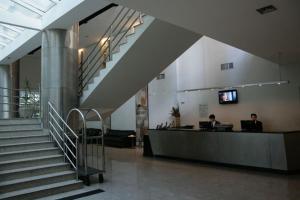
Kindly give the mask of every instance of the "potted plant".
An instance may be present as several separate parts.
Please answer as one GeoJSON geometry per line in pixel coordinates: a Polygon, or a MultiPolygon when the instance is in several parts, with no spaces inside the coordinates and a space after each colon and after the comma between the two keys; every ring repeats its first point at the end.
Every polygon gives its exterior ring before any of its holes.
{"type": "Polygon", "coordinates": [[[180,113],[179,106],[175,107],[172,107],[171,114],[175,119],[175,127],[178,128],[180,127],[180,113]]]}
{"type": "Polygon", "coordinates": [[[23,94],[21,94],[20,105],[19,111],[22,118],[31,118],[34,112],[34,104],[32,96],[33,95],[31,91],[30,82],[27,80],[25,80],[25,88],[26,89],[22,90],[23,94]]]}

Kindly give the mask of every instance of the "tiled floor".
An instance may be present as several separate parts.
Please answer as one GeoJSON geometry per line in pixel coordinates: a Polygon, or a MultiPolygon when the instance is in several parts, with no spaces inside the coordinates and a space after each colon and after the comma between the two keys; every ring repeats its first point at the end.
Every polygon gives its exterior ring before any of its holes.
{"type": "Polygon", "coordinates": [[[237,200],[300,200],[300,175],[287,175],[228,167],[200,163],[196,163],[158,158],[160,159],[144,158],[140,150],[128,149],[121,149],[109,148],[107,151],[107,168],[108,172],[105,175],[105,183],[101,184],[94,184],[91,188],[101,188],[106,192],[80,199],[99,200],[237,200]]]}

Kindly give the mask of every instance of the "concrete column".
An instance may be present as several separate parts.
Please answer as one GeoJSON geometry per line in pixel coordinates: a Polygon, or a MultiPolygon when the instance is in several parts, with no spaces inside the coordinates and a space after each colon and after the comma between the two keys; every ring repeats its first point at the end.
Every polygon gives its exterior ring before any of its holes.
{"type": "Polygon", "coordinates": [[[9,65],[0,65],[0,119],[7,119],[11,117],[11,106],[7,103],[11,103],[11,91],[4,88],[11,88],[10,69],[9,65]]]}
{"type": "Polygon", "coordinates": [[[78,74],[77,76],[78,68],[78,55],[79,33],[79,25],[77,24],[67,30],[61,29],[52,29],[44,31],[42,35],[41,66],[41,84],[42,106],[42,115],[45,127],[47,124],[48,108],[47,104],[49,100],[52,102],[60,114],[65,118],[70,109],[78,105],[78,98],[77,94],[78,90],[78,74]]]}
{"type": "Polygon", "coordinates": [[[20,85],[20,60],[18,60],[16,61],[10,65],[11,84],[11,86],[12,90],[13,88],[12,95],[12,102],[13,104],[11,108],[12,110],[12,117],[14,118],[18,118],[19,116],[19,101],[20,91],[19,93],[20,85]]]}

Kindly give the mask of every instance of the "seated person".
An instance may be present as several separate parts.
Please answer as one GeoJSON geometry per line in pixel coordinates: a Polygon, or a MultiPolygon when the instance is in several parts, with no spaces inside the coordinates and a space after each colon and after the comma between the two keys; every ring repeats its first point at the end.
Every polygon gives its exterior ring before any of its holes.
{"type": "Polygon", "coordinates": [[[215,130],[216,126],[217,125],[221,123],[215,119],[215,115],[213,114],[212,114],[210,115],[209,116],[210,123],[209,130],[215,130]]]}
{"type": "Polygon", "coordinates": [[[252,112],[251,117],[252,122],[249,128],[252,129],[249,131],[258,132],[262,132],[263,130],[263,126],[262,122],[261,122],[257,120],[257,116],[254,112],[253,114],[252,112]]]}

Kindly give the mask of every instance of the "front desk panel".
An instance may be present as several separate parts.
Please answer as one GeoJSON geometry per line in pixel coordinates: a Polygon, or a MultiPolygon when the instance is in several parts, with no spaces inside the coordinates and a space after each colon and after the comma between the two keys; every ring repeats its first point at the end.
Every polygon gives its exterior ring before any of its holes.
{"type": "Polygon", "coordinates": [[[280,170],[295,170],[300,169],[299,159],[295,159],[300,156],[300,132],[286,133],[256,133],[234,132],[203,132],[188,130],[149,130],[149,135],[153,153],[154,155],[196,160],[229,164],[265,168],[280,170]]]}

